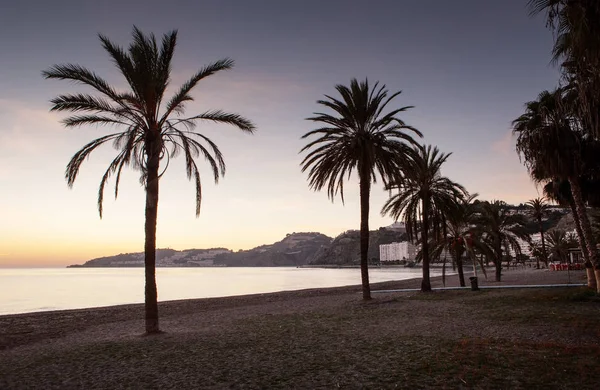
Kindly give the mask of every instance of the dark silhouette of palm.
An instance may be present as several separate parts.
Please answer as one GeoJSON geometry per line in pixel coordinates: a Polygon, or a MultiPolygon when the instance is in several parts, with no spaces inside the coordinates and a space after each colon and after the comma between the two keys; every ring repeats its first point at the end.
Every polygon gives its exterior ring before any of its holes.
{"type": "Polygon", "coordinates": [[[390,197],[381,210],[382,215],[388,214],[397,220],[402,217],[407,227],[407,234],[410,240],[414,240],[420,235],[421,250],[423,263],[423,278],[421,286],[421,292],[431,291],[429,267],[430,263],[429,244],[429,232],[437,227],[430,223],[433,216],[445,215],[455,206],[456,202],[466,196],[466,190],[460,185],[441,175],[441,167],[451,154],[441,153],[437,147],[425,146],[414,147],[403,179],[389,184],[388,189],[397,189],[397,193],[390,197]]]}
{"type": "MultiPolygon", "coordinates": [[[[539,230],[541,237],[541,253],[542,261],[548,266],[548,258],[546,249],[544,233],[543,224],[543,219],[546,215],[548,211],[548,205],[543,198],[538,197],[525,203],[529,210],[530,215],[535,219],[538,224],[539,230]]],[[[539,262],[540,257],[536,257],[537,262],[536,266],[539,270],[540,266],[539,262]]]]}
{"type": "Polygon", "coordinates": [[[521,247],[519,239],[529,241],[529,236],[524,232],[523,228],[526,223],[524,216],[516,213],[511,213],[506,203],[501,201],[495,201],[491,202],[480,202],[478,205],[478,212],[475,219],[476,225],[474,230],[477,237],[481,237],[480,242],[484,244],[487,248],[485,252],[487,256],[491,256],[495,267],[495,280],[499,282],[501,279],[502,262],[505,256],[510,256],[510,253],[505,253],[505,248],[512,250],[518,259],[522,253],[521,247]]]}
{"type": "Polygon", "coordinates": [[[368,224],[370,191],[372,183],[376,183],[379,175],[385,186],[392,177],[398,177],[404,169],[407,160],[406,156],[411,150],[409,145],[416,144],[411,135],[422,137],[421,133],[414,128],[405,124],[397,115],[412,107],[407,106],[384,113],[387,107],[401,92],[389,95],[385,87],[376,83],[371,88],[367,80],[360,82],[353,78],[349,88],[343,85],[337,85],[336,89],[342,100],[326,95],[327,100],[319,100],[317,103],[333,111],[333,114],[319,113],[307,119],[324,126],[304,134],[302,138],[319,137],[305,146],[300,152],[308,152],[301,164],[303,173],[308,170],[308,179],[310,188],[320,190],[326,187],[329,199],[333,200],[338,193],[344,202],[344,181],[356,170],[359,178],[361,218],[360,228],[361,277],[364,299],[370,299],[370,290],[368,272],[369,225],[368,224]]]}
{"type": "Polygon", "coordinates": [[[596,0],[529,0],[529,8],[532,15],[536,15],[543,12],[547,15],[547,26],[552,30],[554,37],[554,44],[552,52],[552,62],[561,64],[563,79],[577,96],[577,103],[573,108],[584,131],[596,138],[600,137],[600,2],[596,0]]]}
{"type": "MultiPolygon", "coordinates": [[[[589,169],[589,161],[595,161],[595,143],[578,127],[576,117],[572,110],[574,103],[568,89],[558,89],[552,92],[544,91],[539,95],[537,100],[526,103],[526,112],[513,122],[513,133],[517,135],[517,151],[522,158],[533,179],[537,181],[545,181],[557,179],[569,181],[573,202],[581,225],[581,229],[590,259],[599,269],[600,260],[587,213],[581,183],[581,178],[589,169]]],[[[587,267],[593,266],[588,263],[587,267]]]]}
{"type": "Polygon", "coordinates": [[[568,255],[569,251],[569,241],[566,234],[565,230],[554,229],[548,233],[548,244],[549,248],[550,256],[553,261],[558,261],[559,263],[563,263],[567,262],[568,255]]]}
{"type": "Polygon", "coordinates": [[[542,251],[541,244],[538,243],[531,240],[530,239],[529,244],[530,256],[536,259],[539,265],[539,261],[541,258],[543,262],[544,257],[544,253],[542,251]]]}
{"type": "Polygon", "coordinates": [[[196,216],[200,213],[202,194],[200,175],[196,159],[202,156],[210,165],[215,183],[225,174],[225,162],[219,148],[208,138],[195,130],[198,121],[209,121],[236,126],[243,131],[250,133],[254,132],[254,124],[239,115],[216,110],[209,111],[190,117],[183,116],[186,103],[194,100],[190,93],[199,82],[219,71],[231,69],[235,63],[229,59],[223,59],[206,66],[193,75],[169,100],[165,101],[165,92],[170,83],[171,63],[177,39],[177,31],[164,34],[160,47],[154,35],[144,35],[137,27],[133,28],[133,41],[127,51],[113,43],[106,36],[100,35],[100,41],[121,74],[125,79],[130,90],[119,92],[98,75],[78,64],[55,65],[42,73],[45,78],[72,81],[92,88],[96,94],[72,94],[60,95],[51,101],[53,111],[66,111],[74,113],[63,121],[66,126],[101,125],[118,127],[120,131],[103,136],[88,143],[72,157],[66,168],[66,178],[69,186],[73,186],[82,164],[94,150],[107,143],[112,143],[118,153],[101,179],[98,197],[98,209],[101,218],[105,185],[111,176],[115,176],[115,198],[118,194],[118,187],[122,169],[128,165],[141,171],[140,181],[145,186],[146,196],[145,221],[145,325],[147,333],[159,333],[157,294],[155,275],[156,252],[156,233],[159,181],[171,158],[183,152],[188,179],[194,180],[196,188],[196,216]]]}
{"type": "Polygon", "coordinates": [[[474,248],[476,238],[472,233],[472,226],[474,222],[476,207],[473,202],[479,194],[471,194],[457,200],[454,206],[445,211],[443,221],[443,237],[432,242],[431,258],[439,258],[444,249],[450,254],[457,268],[460,286],[465,286],[465,281],[463,267],[463,255],[474,248]]]}
{"type": "Polygon", "coordinates": [[[528,4],[531,15],[536,15],[545,12],[547,20],[547,25],[555,34],[555,40],[552,53],[555,63],[561,60],[573,60],[579,62],[584,66],[591,66],[600,60],[600,3],[596,0],[529,0],[528,4]]]}

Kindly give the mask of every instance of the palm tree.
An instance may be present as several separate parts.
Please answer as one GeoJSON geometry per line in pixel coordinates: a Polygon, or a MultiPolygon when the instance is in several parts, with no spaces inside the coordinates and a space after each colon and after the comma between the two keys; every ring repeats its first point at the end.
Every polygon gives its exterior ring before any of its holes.
{"type": "Polygon", "coordinates": [[[581,183],[582,176],[590,169],[589,162],[595,160],[595,144],[574,125],[573,115],[569,108],[573,106],[565,96],[565,89],[558,89],[552,93],[545,91],[541,93],[536,101],[526,103],[526,112],[513,122],[513,131],[517,136],[517,151],[522,158],[532,177],[538,182],[557,179],[568,180],[576,213],[581,225],[581,229],[590,259],[598,269],[600,265],[600,260],[587,213],[581,183]]]}
{"type": "MultiPolygon", "coordinates": [[[[538,197],[527,202],[526,201],[526,205],[529,209],[531,216],[537,221],[541,237],[541,249],[542,259],[546,266],[548,265],[548,261],[545,242],[544,232],[542,220],[546,215],[548,210],[548,205],[543,198],[538,197]]],[[[537,262],[536,266],[539,270],[540,266],[539,261],[539,257],[536,257],[537,262]]]]}
{"type": "Polygon", "coordinates": [[[545,251],[542,251],[541,245],[538,243],[531,240],[529,242],[529,248],[531,257],[535,258],[537,261],[538,267],[540,259],[545,260],[543,259],[547,259],[545,251]]]}
{"type": "Polygon", "coordinates": [[[243,131],[251,133],[255,130],[253,124],[239,115],[213,110],[189,117],[183,117],[186,103],[194,100],[190,93],[201,80],[219,71],[231,69],[235,63],[229,59],[223,59],[204,67],[195,74],[164,104],[165,92],[170,83],[171,63],[177,39],[177,31],[164,34],[160,48],[154,35],[146,35],[134,26],[133,41],[127,51],[113,43],[103,35],[99,36],[102,45],[127,83],[129,91],[119,92],[95,73],[79,65],[55,65],[42,73],[45,78],[71,81],[92,88],[96,94],[72,94],[60,95],[52,100],[52,110],[72,112],[63,122],[68,127],[91,125],[115,126],[121,130],[101,137],[90,142],[77,152],[68,163],[65,176],[69,187],[73,186],[82,164],[92,152],[102,145],[111,142],[118,152],[101,179],[98,197],[98,210],[101,218],[105,183],[115,174],[115,198],[118,193],[118,187],[122,169],[127,165],[141,171],[141,180],[146,192],[145,225],[145,321],[146,334],[159,333],[157,291],[155,274],[156,250],[156,234],[159,182],[170,160],[180,152],[184,154],[188,179],[194,180],[196,188],[196,216],[199,215],[201,203],[201,181],[196,159],[201,156],[207,161],[212,171],[215,184],[225,172],[225,164],[222,153],[210,139],[194,130],[198,121],[208,121],[236,126],[243,131]]]}
{"type": "Polygon", "coordinates": [[[302,172],[308,171],[309,187],[317,191],[327,187],[328,197],[333,201],[338,192],[344,203],[344,182],[356,168],[358,174],[360,194],[360,237],[361,275],[363,299],[370,299],[370,291],[368,269],[369,223],[368,225],[371,185],[380,177],[384,185],[403,171],[407,163],[407,155],[412,150],[409,145],[417,144],[411,135],[422,137],[421,133],[401,120],[398,115],[412,106],[401,107],[384,113],[389,103],[401,93],[401,91],[389,95],[385,85],[379,86],[378,82],[370,88],[368,80],[360,82],[353,78],[349,87],[337,84],[336,89],[341,96],[341,100],[325,95],[327,100],[318,100],[317,103],[333,111],[333,114],[319,113],[307,119],[323,126],[305,134],[302,138],[319,137],[302,148],[301,152],[308,152],[302,162],[302,172]]]}
{"type": "Polygon", "coordinates": [[[430,260],[429,247],[429,232],[438,227],[430,225],[430,219],[434,216],[445,215],[454,207],[457,201],[465,197],[467,193],[464,187],[441,175],[441,167],[451,154],[441,153],[437,147],[423,146],[414,148],[409,165],[404,172],[404,176],[388,186],[389,189],[397,189],[398,193],[390,197],[383,207],[381,212],[382,216],[388,214],[397,220],[402,217],[406,225],[409,239],[414,240],[420,235],[421,248],[423,263],[423,278],[421,286],[421,292],[431,291],[431,287],[429,271],[430,260]]]}
{"type": "Polygon", "coordinates": [[[569,242],[565,230],[555,229],[548,233],[548,241],[550,256],[553,260],[557,259],[560,263],[567,262],[569,246],[569,242]]]}
{"type": "Polygon", "coordinates": [[[522,252],[519,240],[523,240],[530,241],[528,236],[523,229],[526,223],[526,219],[521,215],[516,213],[511,213],[507,204],[501,201],[494,201],[492,202],[480,202],[478,206],[478,212],[475,219],[476,223],[474,230],[481,241],[487,248],[486,255],[490,256],[495,266],[495,280],[500,283],[501,277],[502,262],[505,256],[510,256],[510,249],[514,252],[517,257],[522,254],[522,252]]]}
{"type": "Polygon", "coordinates": [[[463,255],[473,248],[475,237],[472,233],[472,226],[474,222],[475,208],[474,200],[479,194],[466,195],[466,193],[464,198],[459,198],[454,205],[447,210],[444,216],[443,227],[444,233],[441,239],[437,240],[432,243],[432,258],[438,258],[445,249],[450,254],[453,261],[456,265],[459,277],[460,286],[465,287],[465,282],[463,264],[463,255]]]}

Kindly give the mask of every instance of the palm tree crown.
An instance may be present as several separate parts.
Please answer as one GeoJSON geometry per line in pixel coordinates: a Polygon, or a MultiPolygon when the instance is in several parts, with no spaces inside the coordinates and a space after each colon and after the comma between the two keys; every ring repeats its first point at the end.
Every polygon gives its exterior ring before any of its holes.
{"type": "Polygon", "coordinates": [[[573,110],[582,126],[584,131],[595,138],[600,138],[600,2],[596,0],[529,0],[529,6],[531,14],[536,15],[545,11],[547,19],[547,25],[554,33],[553,62],[561,64],[563,80],[573,91],[577,98],[577,104],[573,105],[573,110]]]}
{"type": "Polygon", "coordinates": [[[397,92],[389,95],[385,85],[381,86],[377,83],[371,88],[367,80],[360,82],[353,78],[349,87],[337,84],[336,89],[342,100],[326,95],[327,100],[318,100],[317,103],[333,111],[333,114],[319,113],[307,119],[323,126],[305,134],[302,138],[318,137],[302,148],[301,152],[308,152],[301,164],[303,172],[308,171],[309,187],[317,191],[327,187],[328,197],[333,200],[338,193],[344,202],[344,182],[356,170],[360,181],[361,233],[361,274],[364,299],[370,299],[370,291],[368,277],[368,260],[367,256],[369,237],[368,221],[369,209],[369,198],[371,185],[380,177],[384,184],[388,183],[392,177],[397,177],[404,169],[407,160],[406,156],[411,150],[409,145],[416,144],[413,135],[422,137],[421,133],[401,120],[398,115],[411,107],[407,106],[386,111],[388,104],[402,92],[397,92]]]}
{"type": "Polygon", "coordinates": [[[534,180],[545,180],[556,177],[569,177],[578,176],[582,169],[583,136],[573,128],[568,109],[568,104],[565,99],[565,92],[562,88],[552,92],[544,91],[539,94],[537,100],[531,101],[525,104],[525,113],[513,121],[513,133],[517,135],[516,149],[534,180]]]}
{"type": "Polygon", "coordinates": [[[106,135],[88,143],[71,158],[65,174],[69,186],[73,186],[82,164],[91,153],[100,146],[110,142],[119,152],[102,177],[98,197],[98,209],[101,217],[105,183],[115,174],[115,198],[118,194],[119,179],[123,168],[130,165],[142,171],[141,183],[145,183],[148,171],[149,141],[153,140],[160,160],[167,164],[170,159],[183,152],[186,162],[186,172],[189,179],[193,178],[196,186],[196,214],[199,215],[202,197],[200,175],[195,158],[203,156],[211,167],[215,183],[225,172],[225,163],[222,154],[215,143],[195,129],[198,121],[205,120],[233,125],[246,132],[253,133],[254,124],[237,114],[226,113],[219,110],[212,110],[190,117],[182,117],[187,103],[195,99],[189,94],[203,79],[220,71],[231,69],[235,63],[230,59],[219,60],[202,68],[179,88],[177,92],[163,105],[165,91],[170,84],[171,64],[177,38],[177,30],[164,35],[160,48],[154,35],[145,35],[134,26],[132,43],[127,51],[116,45],[103,35],[99,36],[103,46],[130,87],[130,91],[119,92],[95,73],[79,65],[56,65],[43,72],[43,76],[48,79],[69,80],[92,88],[98,95],[80,93],[61,95],[52,100],[52,111],[69,111],[75,114],[62,120],[65,126],[102,125],[119,127],[124,131],[106,135]]]}
{"type": "Polygon", "coordinates": [[[531,216],[536,220],[544,218],[548,212],[549,206],[546,202],[544,198],[539,197],[529,200],[525,204],[529,209],[531,216]]]}
{"type": "Polygon", "coordinates": [[[548,27],[554,31],[555,41],[553,49],[553,62],[562,59],[569,59],[576,60],[584,65],[590,65],[596,63],[600,60],[600,3],[596,0],[529,0],[528,4],[531,15],[536,15],[545,11],[548,27]]]}
{"type": "Polygon", "coordinates": [[[388,91],[377,83],[371,88],[367,80],[360,82],[353,78],[350,88],[337,84],[336,89],[341,96],[342,101],[326,95],[328,100],[320,100],[316,102],[334,111],[336,115],[317,113],[308,120],[326,125],[302,135],[302,139],[314,136],[319,137],[302,148],[301,152],[308,152],[302,162],[302,172],[309,171],[309,184],[312,189],[319,190],[327,186],[328,196],[332,199],[339,193],[343,202],[344,180],[349,177],[354,169],[358,170],[360,178],[370,182],[376,182],[379,175],[385,184],[402,168],[409,145],[417,144],[410,133],[422,137],[421,132],[407,124],[396,115],[411,108],[412,105],[394,109],[384,114],[384,110],[393,99],[400,95],[401,90],[388,96],[388,91]]]}
{"type": "Polygon", "coordinates": [[[425,211],[421,209],[423,200],[428,198],[430,216],[445,214],[456,206],[456,201],[462,199],[467,193],[465,188],[441,174],[441,168],[451,154],[443,154],[438,148],[424,145],[413,149],[412,158],[410,162],[410,167],[400,181],[393,183],[388,187],[398,189],[398,193],[389,198],[382,209],[382,214],[387,214],[396,219],[403,217],[406,224],[407,234],[410,240],[416,239],[419,230],[421,218],[425,211]]]}

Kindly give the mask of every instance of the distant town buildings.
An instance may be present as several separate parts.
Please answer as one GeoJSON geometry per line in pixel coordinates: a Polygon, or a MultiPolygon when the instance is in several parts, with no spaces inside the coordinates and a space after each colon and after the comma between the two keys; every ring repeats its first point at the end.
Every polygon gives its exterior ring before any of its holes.
{"type": "MultiPolygon", "coordinates": [[[[216,249],[196,250],[198,249],[179,251],[172,251],[172,254],[160,254],[160,250],[157,251],[156,267],[161,267],[201,266],[213,266],[215,256],[219,254],[230,253],[230,250],[222,248],[214,248],[216,249]]],[[[115,256],[116,258],[110,261],[108,265],[115,267],[130,267],[143,266],[145,257],[144,253],[134,253],[123,256],[115,256]]]]}
{"type": "Polygon", "coordinates": [[[379,246],[380,254],[380,261],[383,262],[399,261],[404,260],[414,260],[416,255],[416,246],[411,243],[407,241],[402,242],[396,242],[379,246]]]}

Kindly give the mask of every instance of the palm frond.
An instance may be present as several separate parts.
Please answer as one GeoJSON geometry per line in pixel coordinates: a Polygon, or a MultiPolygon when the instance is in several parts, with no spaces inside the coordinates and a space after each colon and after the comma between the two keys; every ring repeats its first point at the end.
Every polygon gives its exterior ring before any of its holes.
{"type": "Polygon", "coordinates": [[[170,116],[173,112],[180,113],[184,111],[184,103],[187,101],[192,101],[193,99],[189,94],[194,87],[202,80],[220,71],[231,69],[234,65],[234,61],[228,58],[225,58],[210,64],[201,69],[180,87],[179,91],[170,99],[166,106],[165,112],[159,121],[159,123],[164,123],[170,116]]]}

